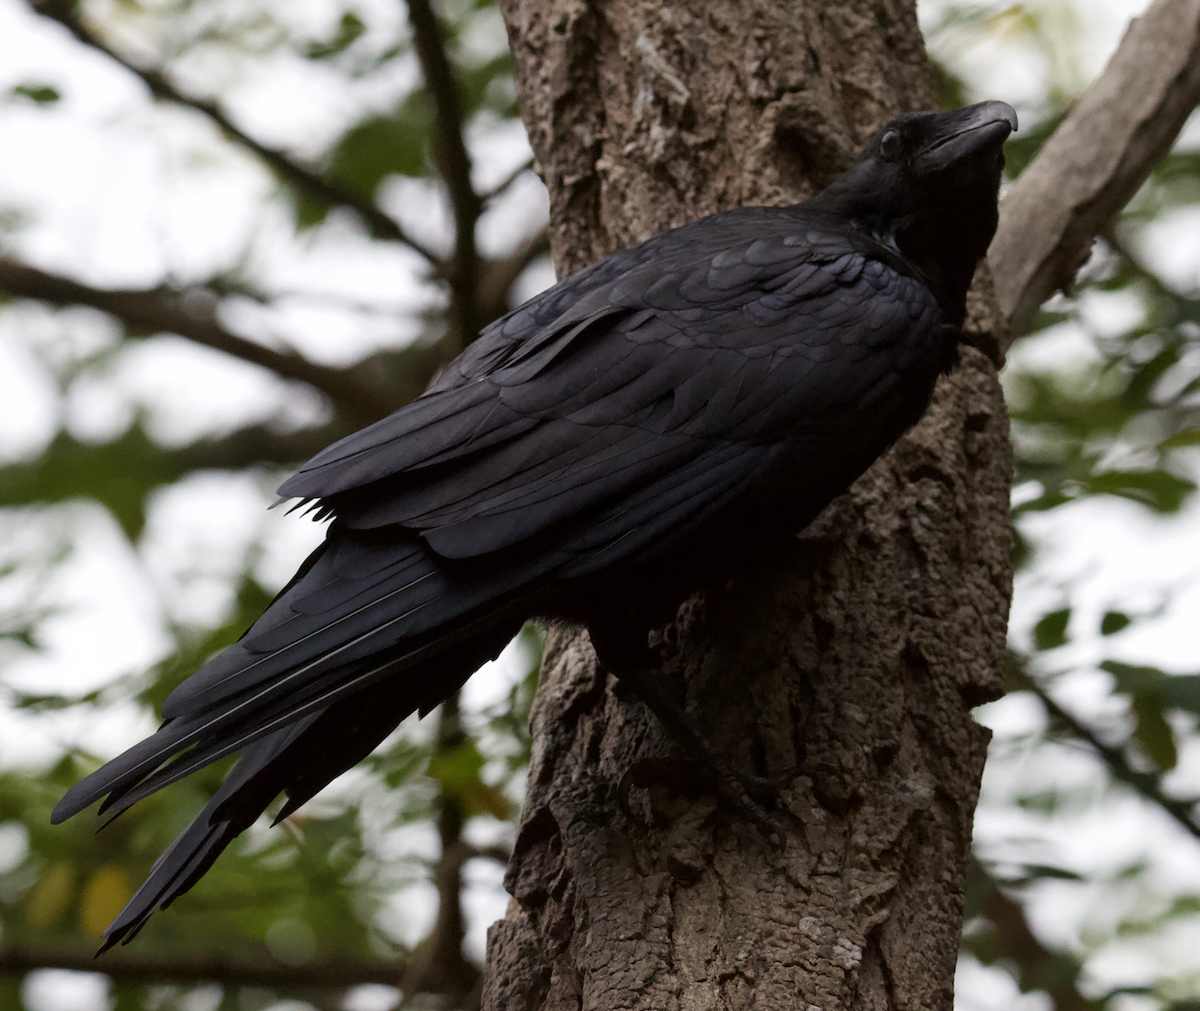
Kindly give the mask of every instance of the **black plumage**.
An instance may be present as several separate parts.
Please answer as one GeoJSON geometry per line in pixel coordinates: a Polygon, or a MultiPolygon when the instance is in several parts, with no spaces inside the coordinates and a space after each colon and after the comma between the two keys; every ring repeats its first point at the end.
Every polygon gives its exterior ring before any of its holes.
{"type": "Polygon", "coordinates": [[[604,661],[606,644],[637,639],[670,616],[684,595],[764,543],[805,526],[922,415],[938,376],[955,361],[970,278],[995,229],[1002,142],[1017,123],[1011,107],[994,101],[945,114],[905,114],[879,131],[853,166],[816,197],[795,207],[733,209],[667,232],[586,268],[496,322],[412,404],[320,453],[280,488],[281,497],[312,501],[330,522],[327,538],[242,639],[206,664],[166,699],[161,730],[73,787],[54,811],[58,821],[106,796],[100,812],[119,813],[137,800],[221,756],[245,749],[215,798],[156,864],[147,882],[106,932],[105,947],[132,938],[152,913],[192,886],[235,835],[250,825],[281,791],[288,795],[282,818],[374,748],[408,713],[430,711],[534,616],[588,623],[604,661]]]}

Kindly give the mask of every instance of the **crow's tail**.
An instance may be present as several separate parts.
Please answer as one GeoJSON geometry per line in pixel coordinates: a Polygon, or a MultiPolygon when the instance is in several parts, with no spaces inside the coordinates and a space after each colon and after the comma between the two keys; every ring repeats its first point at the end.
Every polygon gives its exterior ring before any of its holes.
{"type": "Polygon", "coordinates": [[[130,942],[157,909],[163,909],[197,882],[234,838],[255,822],[281,792],[289,798],[275,820],[282,820],[343,772],[364,759],[403,719],[414,711],[427,712],[458,689],[477,668],[497,654],[520,628],[519,622],[506,622],[470,643],[463,643],[398,677],[380,680],[250,744],[209,804],[156,862],[146,881],[105,932],[100,954],[116,944],[130,942]]]}

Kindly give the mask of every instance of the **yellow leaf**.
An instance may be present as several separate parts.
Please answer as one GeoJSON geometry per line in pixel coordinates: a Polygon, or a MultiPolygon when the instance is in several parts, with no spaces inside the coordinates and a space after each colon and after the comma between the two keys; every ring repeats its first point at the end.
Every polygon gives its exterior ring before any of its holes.
{"type": "Polygon", "coordinates": [[[466,808],[465,814],[469,817],[474,814],[487,813],[500,820],[510,819],[513,814],[511,802],[500,788],[477,781],[465,786],[460,792],[466,808]]]}
{"type": "Polygon", "coordinates": [[[82,900],[81,919],[85,933],[98,938],[129,900],[132,895],[124,869],[110,865],[106,865],[97,870],[85,887],[82,900]]]}
{"type": "Polygon", "coordinates": [[[43,928],[49,926],[59,919],[67,907],[74,893],[75,869],[69,862],[56,862],[46,867],[40,874],[37,882],[28,897],[26,908],[26,920],[32,928],[43,928]]]}

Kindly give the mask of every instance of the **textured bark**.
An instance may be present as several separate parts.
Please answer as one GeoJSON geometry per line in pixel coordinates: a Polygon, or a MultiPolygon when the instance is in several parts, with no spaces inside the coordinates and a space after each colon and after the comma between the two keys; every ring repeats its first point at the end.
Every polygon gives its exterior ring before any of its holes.
{"type": "MultiPolygon", "coordinates": [[[[672,761],[672,742],[640,703],[617,695],[580,631],[559,631],[550,638],[533,719],[535,741],[526,804],[508,877],[512,900],[507,917],[491,929],[484,1006],[499,1011],[643,1008],[950,1008],[972,818],[988,738],[968,710],[997,694],[1010,588],[1007,419],[992,364],[965,348],[961,365],[941,384],[927,418],[810,528],[744,577],[688,602],[664,636],[670,658],[662,676],[679,679],[691,711],[715,746],[745,773],[782,777],[780,848],[721,806],[672,761]]],[[[912,3],[890,0],[664,5],[646,0],[506,0],[525,121],[551,197],[553,251],[561,274],[663,228],[738,204],[794,202],[829,181],[879,123],[902,109],[934,106],[912,3]]],[[[970,326],[988,332],[995,327],[994,298],[975,294],[970,326]]]]}

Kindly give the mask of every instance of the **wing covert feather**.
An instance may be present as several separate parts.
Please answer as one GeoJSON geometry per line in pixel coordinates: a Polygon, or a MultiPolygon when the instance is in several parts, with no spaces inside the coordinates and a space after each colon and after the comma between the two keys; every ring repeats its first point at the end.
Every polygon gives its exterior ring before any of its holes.
{"type": "MultiPolygon", "coordinates": [[[[864,402],[887,401],[895,386],[889,375],[930,359],[930,344],[939,339],[937,305],[921,283],[856,250],[832,250],[823,258],[779,235],[747,241],[744,246],[678,264],[677,269],[633,269],[598,296],[542,328],[534,338],[489,359],[489,370],[458,385],[445,387],[317,457],[280,492],[322,496],[347,525],[362,529],[398,525],[417,532],[444,559],[479,557],[533,539],[577,518],[598,515],[723,444],[760,445],[830,428],[830,415],[857,410],[864,402]],[[452,403],[456,410],[423,404],[452,403]],[[709,304],[697,309],[701,291],[709,304]]],[[[758,455],[744,453],[745,467],[762,465],[758,455]]]]}

